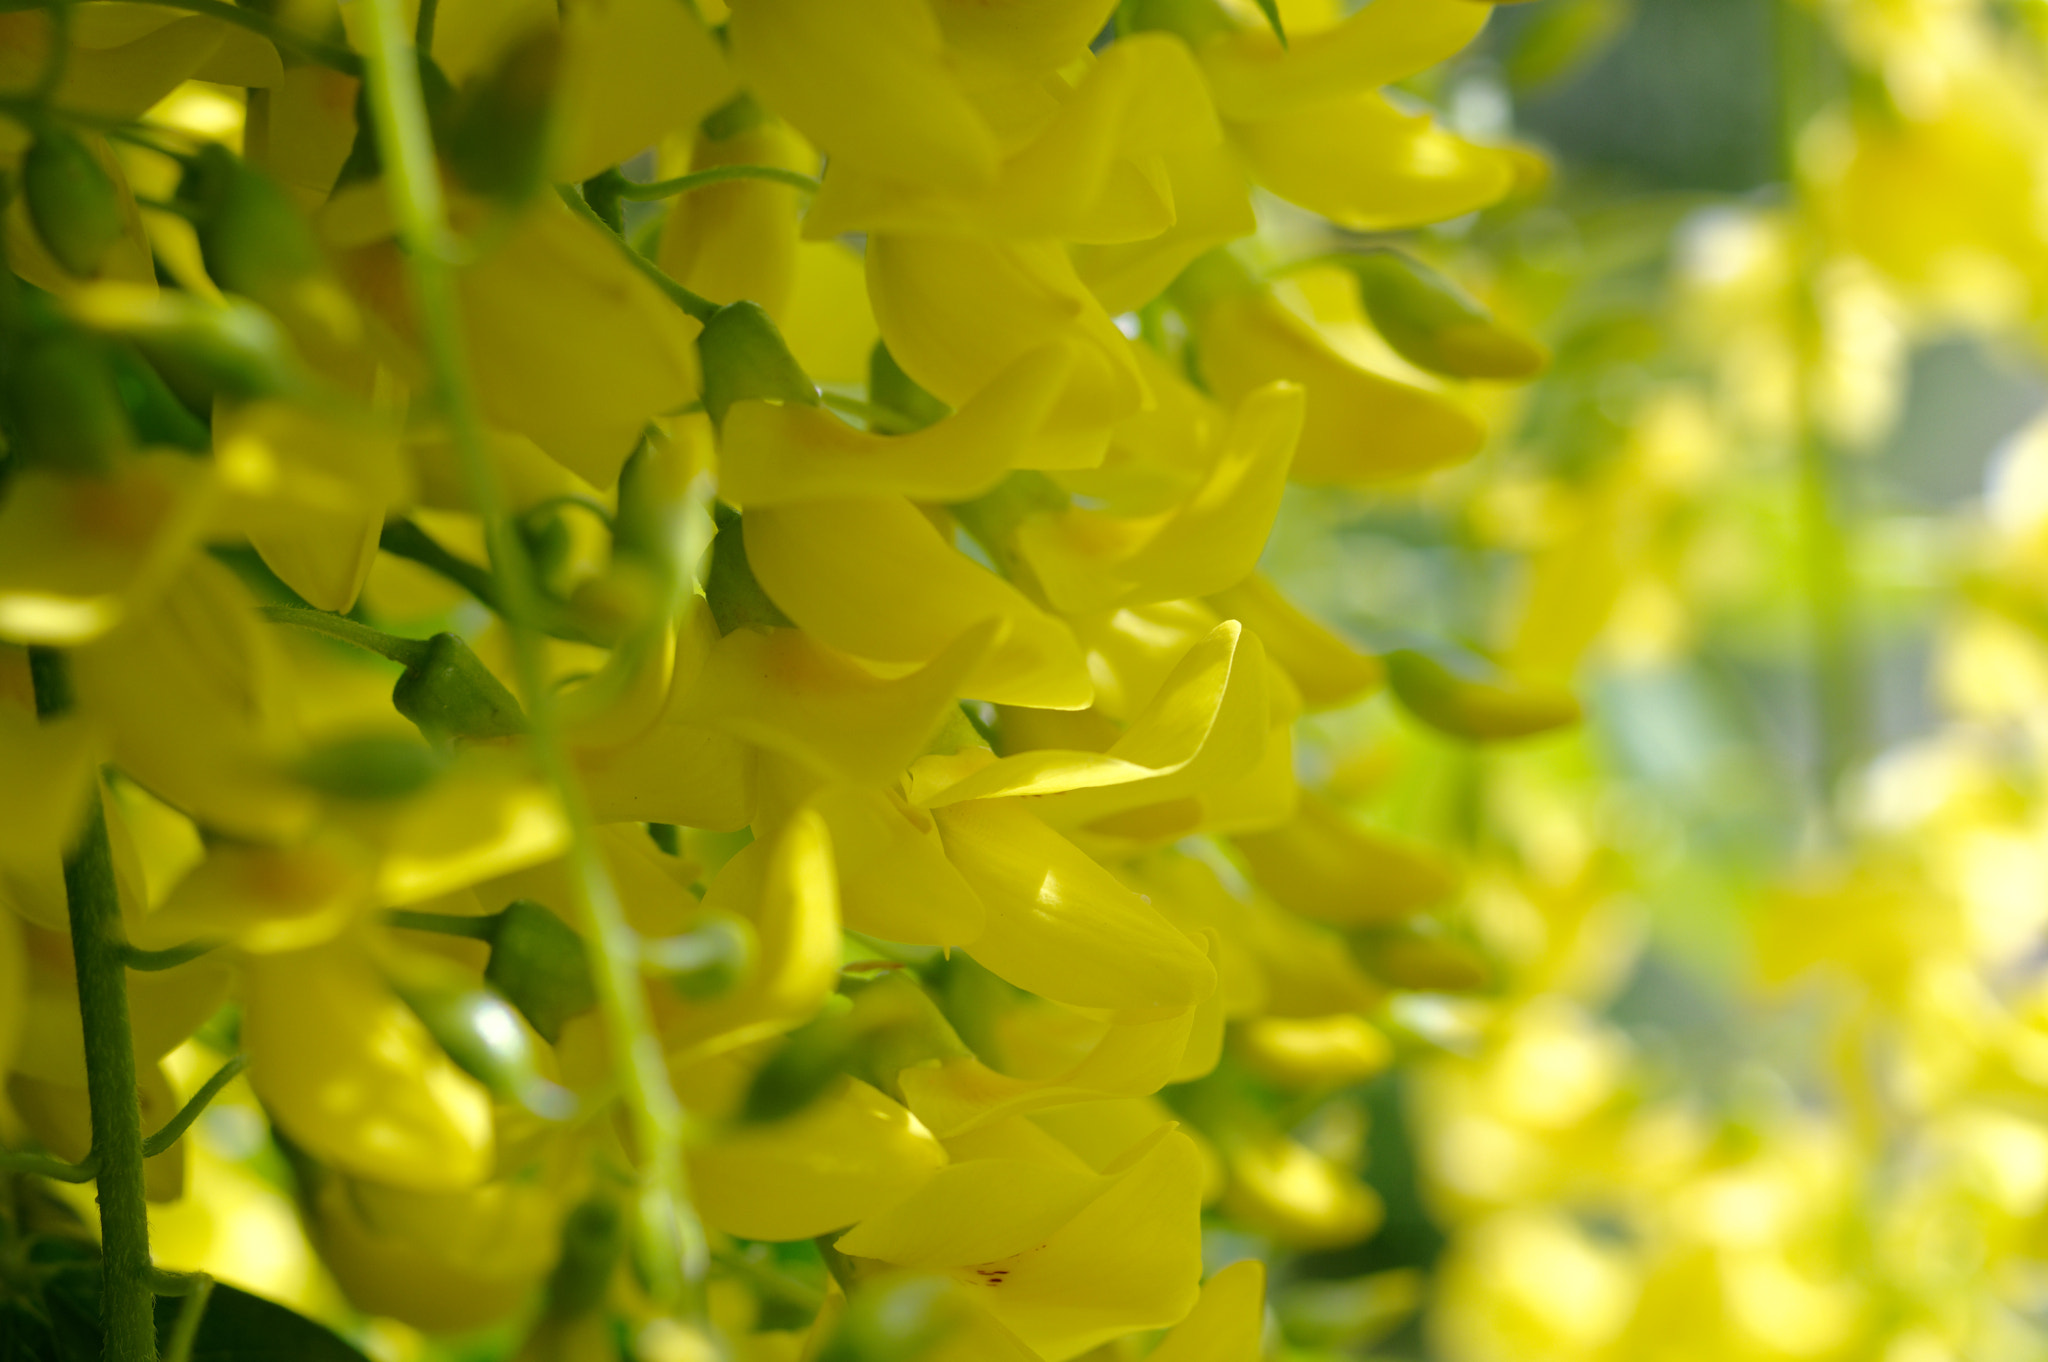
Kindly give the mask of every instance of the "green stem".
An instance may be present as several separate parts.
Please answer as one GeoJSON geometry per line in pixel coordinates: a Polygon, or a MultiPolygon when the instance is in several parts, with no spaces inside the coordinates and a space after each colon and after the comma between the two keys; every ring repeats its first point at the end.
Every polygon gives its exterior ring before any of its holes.
{"type": "Polygon", "coordinates": [[[18,1152],[0,1151],[0,1172],[32,1175],[63,1183],[78,1184],[91,1181],[98,1175],[98,1161],[90,1153],[84,1160],[75,1164],[46,1155],[18,1152]]]}
{"type": "MultiPolygon", "coordinates": [[[[136,1063],[132,1046],[119,900],[98,785],[89,796],[83,832],[62,863],[85,1052],[87,1089],[103,1252],[104,1362],[154,1362],[156,1354],[148,1222],[144,1194],[144,1158],[136,1063]]],[[[62,654],[39,648],[30,655],[37,714],[48,719],[70,710],[72,701],[67,668],[62,654]]]]}
{"type": "Polygon", "coordinates": [[[408,519],[399,518],[386,521],[380,534],[379,547],[384,551],[424,566],[461,587],[494,612],[501,613],[496,582],[488,571],[450,552],[408,519]]]}
{"type": "Polygon", "coordinates": [[[713,167],[665,180],[645,183],[627,182],[615,191],[622,199],[646,201],[670,197],[720,183],[738,180],[758,180],[779,183],[815,194],[822,186],[818,178],[776,166],[743,164],[713,167]]]}
{"type": "Polygon", "coordinates": [[[532,623],[540,616],[529,563],[506,510],[475,395],[468,380],[445,211],[415,59],[398,0],[359,0],[367,38],[370,105],[384,157],[386,190],[394,207],[427,356],[473,503],[482,519],[530,723],[532,753],[560,799],[571,833],[565,869],[577,910],[589,930],[597,989],[640,1165],[638,1227],[651,1295],[664,1305],[693,1308],[707,1265],[707,1243],[689,1202],[682,1155],[683,1112],[669,1081],[662,1046],[652,1026],[638,965],[638,945],[594,841],[590,814],[557,726],[541,636],[532,623]]]}
{"type": "Polygon", "coordinates": [[[261,606],[259,612],[271,622],[294,625],[312,630],[364,649],[406,666],[416,665],[427,657],[428,646],[425,642],[391,635],[336,614],[302,607],[284,606],[261,606]]]}
{"type": "Polygon", "coordinates": [[[172,1147],[225,1086],[246,1069],[246,1056],[236,1055],[215,1072],[202,1087],[165,1125],[143,1141],[144,1158],[157,1157],[172,1147]]]}
{"type": "Polygon", "coordinates": [[[557,186],[557,194],[573,213],[602,230],[637,270],[687,313],[700,322],[708,321],[719,309],[719,305],[696,294],[668,276],[657,264],[642,255],[610,229],[573,186],[557,186]]]}
{"type": "Polygon", "coordinates": [[[177,946],[155,950],[148,950],[124,943],[121,949],[123,963],[128,969],[145,972],[156,972],[171,969],[211,952],[220,946],[220,942],[203,940],[183,943],[177,946]]]}
{"type": "Polygon", "coordinates": [[[456,936],[489,942],[495,938],[503,913],[497,913],[481,916],[436,913],[413,910],[393,910],[384,915],[387,925],[400,929],[456,936]]]}

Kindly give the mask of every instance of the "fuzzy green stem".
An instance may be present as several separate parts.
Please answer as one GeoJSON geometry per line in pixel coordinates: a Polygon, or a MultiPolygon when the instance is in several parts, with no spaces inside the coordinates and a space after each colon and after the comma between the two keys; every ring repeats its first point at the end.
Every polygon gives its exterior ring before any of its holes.
{"type": "Polygon", "coordinates": [[[236,1055],[219,1068],[192,1098],[162,1127],[143,1141],[143,1151],[146,1158],[153,1158],[169,1150],[210,1104],[223,1088],[244,1070],[247,1062],[245,1056],[236,1055]]]}
{"type": "MultiPolygon", "coordinates": [[[[84,828],[75,847],[64,857],[63,870],[83,1035],[86,1079],[103,1251],[104,1362],[154,1362],[157,1356],[144,1178],[144,1155],[136,1064],[132,1047],[119,901],[102,805],[96,784],[88,799],[84,828]]],[[[73,703],[63,655],[39,648],[33,652],[31,669],[38,715],[47,718],[67,712],[73,703]]]]}
{"type": "Polygon", "coordinates": [[[529,719],[533,755],[557,793],[572,833],[565,866],[576,909],[589,930],[597,989],[640,1165],[639,1230],[651,1294],[664,1305],[692,1307],[707,1266],[708,1246],[689,1201],[682,1157],[683,1112],[670,1084],[663,1051],[649,1015],[638,966],[638,945],[593,839],[591,817],[554,718],[555,702],[535,621],[540,615],[529,563],[509,517],[467,369],[445,209],[415,59],[398,0],[360,0],[366,38],[370,107],[384,157],[385,183],[404,248],[422,339],[473,504],[482,519],[529,719]]]}
{"type": "Polygon", "coordinates": [[[627,182],[615,190],[619,198],[637,201],[659,200],[720,183],[749,179],[778,183],[816,194],[822,184],[817,178],[780,167],[767,165],[724,165],[693,172],[665,180],[643,183],[627,182]]]}
{"type": "Polygon", "coordinates": [[[63,1183],[76,1184],[92,1181],[97,1175],[98,1167],[97,1160],[90,1154],[82,1161],[75,1164],[46,1155],[22,1152],[0,1151],[0,1173],[28,1174],[63,1183]]]}

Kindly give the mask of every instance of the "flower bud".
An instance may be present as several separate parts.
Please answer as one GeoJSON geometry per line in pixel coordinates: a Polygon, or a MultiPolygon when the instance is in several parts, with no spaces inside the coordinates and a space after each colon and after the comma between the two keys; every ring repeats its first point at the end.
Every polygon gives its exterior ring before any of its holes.
{"type": "Polygon", "coordinates": [[[1449,280],[1404,252],[1378,250],[1338,260],[1354,276],[1362,305],[1379,333],[1402,357],[1424,369],[1457,377],[1506,380],[1531,378],[1546,366],[1549,356],[1540,345],[1500,325],[1488,311],[1449,280]]]}
{"type": "Polygon", "coordinates": [[[706,322],[697,342],[701,358],[703,403],[714,424],[721,426],[727,411],[735,401],[758,399],[812,406],[820,405],[817,390],[789,350],[769,315],[756,303],[744,300],[723,306],[706,322]]]}
{"type": "Polygon", "coordinates": [[[74,318],[86,328],[130,339],[189,404],[204,405],[217,395],[246,399],[275,395],[301,387],[295,352],[276,322],[259,306],[232,297],[218,303],[176,290],[151,291],[132,286],[103,283],[81,291],[65,304],[74,318]]]}
{"type": "Polygon", "coordinates": [[[532,1044],[512,1006],[489,990],[438,980],[401,980],[396,983],[395,990],[454,1064],[502,1099],[518,1102],[539,1115],[560,1118],[573,1109],[573,1098],[539,1074],[532,1044]]]}
{"type": "Polygon", "coordinates": [[[598,1005],[583,938],[548,908],[530,899],[513,900],[499,915],[484,976],[487,982],[526,1018],[535,1031],[552,1044],[558,1040],[564,1023],[598,1005]]]}
{"type": "Polygon", "coordinates": [[[278,307],[294,284],[324,269],[324,257],[308,223],[277,183],[217,143],[208,143],[198,154],[179,185],[178,197],[194,208],[198,241],[208,273],[225,290],[246,296],[271,307],[278,307]]]}
{"type": "Polygon", "coordinates": [[[514,736],[527,730],[518,702],[458,635],[443,632],[426,641],[424,655],[404,669],[392,692],[394,706],[432,741],[479,740],[514,736]]]}
{"type": "Polygon", "coordinates": [[[47,127],[39,132],[22,159],[21,182],[28,213],[48,252],[70,273],[81,278],[95,276],[107,253],[124,233],[124,222],[119,190],[82,139],[58,127],[47,127]]]}
{"type": "Polygon", "coordinates": [[[413,794],[434,779],[446,766],[443,758],[429,747],[403,736],[376,734],[334,739],[313,749],[300,762],[296,771],[300,781],[324,794],[355,800],[390,800],[413,794]]]}
{"type": "Polygon", "coordinates": [[[1461,658],[1457,670],[1428,654],[1406,649],[1390,653],[1385,660],[1390,688],[1403,707],[1421,721],[1447,734],[1475,741],[1499,741],[1529,736],[1574,723],[1582,715],[1577,700],[1562,687],[1514,678],[1476,658],[1461,658]]]}

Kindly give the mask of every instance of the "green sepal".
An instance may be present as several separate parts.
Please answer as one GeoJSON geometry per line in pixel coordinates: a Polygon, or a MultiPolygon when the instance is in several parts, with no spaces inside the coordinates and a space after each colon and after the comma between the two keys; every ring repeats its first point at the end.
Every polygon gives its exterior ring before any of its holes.
{"type": "Polygon", "coordinates": [[[69,273],[82,279],[96,274],[108,251],[120,240],[125,226],[118,188],[81,138],[59,126],[44,126],[23,156],[20,172],[24,202],[37,234],[54,259],[69,273]]]}
{"type": "Polygon", "coordinates": [[[218,143],[209,143],[194,157],[180,184],[177,197],[193,211],[196,234],[209,275],[222,289],[245,296],[272,307],[279,307],[293,284],[324,269],[325,258],[309,224],[280,185],[218,143]]]}
{"type": "Polygon", "coordinates": [[[513,736],[526,732],[526,720],[515,697],[490,671],[459,636],[444,632],[425,641],[425,654],[403,670],[392,691],[393,705],[432,741],[483,740],[513,736]]]}
{"type": "Polygon", "coordinates": [[[884,342],[877,340],[869,356],[869,399],[872,404],[906,420],[908,428],[894,433],[903,434],[926,428],[952,414],[952,409],[920,386],[903,371],[884,342]]]}
{"type": "Polygon", "coordinates": [[[733,402],[755,399],[817,407],[820,399],[816,388],[790,351],[767,312],[756,303],[744,300],[720,307],[705,324],[697,342],[702,365],[703,403],[714,425],[719,427],[733,402]]]}
{"type": "Polygon", "coordinates": [[[487,983],[523,1015],[535,1031],[551,1044],[557,1042],[566,1021],[595,1009],[598,1002],[585,945],[580,935],[552,911],[533,900],[520,899],[509,904],[499,916],[484,977],[487,983]]]}
{"type": "Polygon", "coordinates": [[[792,627],[792,621],[768,596],[752,572],[744,544],[743,519],[740,513],[721,503],[714,507],[713,516],[716,530],[711,547],[711,559],[704,583],[706,600],[721,635],[728,634],[738,627],[792,627]]]}

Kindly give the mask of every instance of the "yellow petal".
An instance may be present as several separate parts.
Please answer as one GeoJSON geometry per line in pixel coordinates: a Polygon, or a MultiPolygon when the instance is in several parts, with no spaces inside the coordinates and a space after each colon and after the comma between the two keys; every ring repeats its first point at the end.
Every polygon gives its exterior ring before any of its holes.
{"type": "Polygon", "coordinates": [[[39,720],[28,708],[0,701],[0,880],[20,876],[40,879],[68,846],[88,806],[87,797],[94,789],[94,773],[103,739],[87,716],[76,713],[39,720]]]}
{"type": "Polygon", "coordinates": [[[28,963],[22,938],[23,927],[13,913],[0,902],[0,1069],[12,1070],[17,1045],[22,1033],[26,1004],[28,963]]]}
{"type": "Polygon", "coordinates": [[[946,857],[932,815],[908,805],[892,791],[839,787],[818,792],[809,803],[829,828],[838,876],[844,921],[850,929],[887,941],[945,946],[961,945],[980,936],[986,921],[985,907],[946,857]]]}
{"type": "Polygon", "coordinates": [[[945,38],[949,56],[979,74],[984,72],[1012,79],[1029,78],[1059,69],[1082,56],[1114,10],[1114,0],[1043,0],[1039,3],[990,5],[977,0],[934,0],[932,7],[945,38]]]}
{"type": "Polygon", "coordinates": [[[1295,607],[1263,576],[1254,574],[1227,590],[1209,596],[1209,603],[1226,618],[1238,619],[1258,635],[1270,658],[1281,666],[1297,687],[1305,705],[1312,710],[1329,708],[1357,698],[1382,682],[1384,673],[1378,658],[1361,651],[1295,607]]]}
{"type": "Polygon", "coordinates": [[[1002,978],[1047,998],[1082,1006],[1114,1008],[1184,1008],[1207,996],[1214,986],[1215,971],[1198,946],[1084,854],[1023,809],[1007,801],[977,801],[940,810],[936,815],[948,855],[988,909],[987,929],[969,948],[975,959],[1002,978]]]}
{"type": "Polygon", "coordinates": [[[869,292],[880,330],[898,364],[925,389],[957,408],[1027,352],[1061,340],[1076,350],[1074,367],[1049,427],[1070,447],[1066,456],[1043,467],[1089,467],[1101,460],[1109,425],[1141,409],[1148,395],[1128,342],[1077,277],[1065,254],[1051,242],[999,242],[968,237],[879,233],[869,238],[866,257],[869,292]]]}
{"type": "Polygon", "coordinates": [[[250,1079],[270,1115],[293,1141],[325,1163],[397,1186],[432,1192],[474,1186],[489,1172],[493,1145],[490,1098],[483,1088],[456,1068],[409,1009],[385,985],[360,940],[345,938],[305,952],[251,957],[242,965],[243,1043],[250,1060],[250,1079]]]}
{"type": "Polygon", "coordinates": [[[1287,826],[1268,832],[1239,836],[1235,840],[1261,887],[1286,908],[1305,916],[1341,926],[1366,926],[1394,921],[1445,899],[1456,885],[1449,871],[1428,853],[1357,825],[1321,800],[1303,797],[1298,817],[1287,826]]]}
{"type": "Polygon", "coordinates": [[[797,251],[789,299],[783,310],[774,316],[792,353],[813,381],[860,386],[867,382],[870,355],[878,333],[868,296],[862,257],[837,240],[801,243],[797,251]]]}
{"type": "Polygon", "coordinates": [[[1496,203],[1515,186],[1513,156],[1468,142],[1440,128],[1429,114],[1403,114],[1378,93],[1369,92],[1230,125],[1232,137],[1258,183],[1278,195],[1356,231],[1389,231],[1453,218],[1496,203]]]}
{"type": "Polygon", "coordinates": [[[1291,1247],[1306,1249],[1338,1248],[1361,1241],[1377,1229],[1384,1217],[1384,1207],[1378,1195],[1349,1172],[1287,1137],[1274,1133],[1226,1143],[1225,1156],[1231,1178],[1221,1203],[1228,1214],[1291,1247]]]}
{"type": "Polygon", "coordinates": [[[1212,248],[1251,234],[1257,226],[1250,195],[1250,186],[1237,158],[1224,146],[1203,146],[1162,152],[1158,162],[1171,196],[1175,220],[1166,230],[1141,241],[1075,246],[1070,250],[1077,274],[1106,310],[1114,314],[1135,310],[1153,300],[1191,261],[1212,248]]]}
{"type": "Polygon", "coordinates": [[[1265,1265],[1257,1259],[1245,1259],[1221,1269],[1203,1285],[1198,1303],[1188,1316],[1173,1328],[1150,1355],[1152,1362],[1260,1362],[1264,1327],[1265,1265]]]}
{"type": "Polygon", "coordinates": [[[746,508],[801,501],[887,495],[934,502],[963,502],[990,490],[1010,469],[1036,466],[1034,439],[1067,381],[1074,360],[1063,345],[1028,353],[974,395],[956,414],[913,434],[891,437],[859,431],[823,408],[755,401],[735,402],[726,415],[720,449],[720,494],[746,508]]]}
{"type": "Polygon", "coordinates": [[[967,99],[945,65],[941,33],[925,0],[877,0],[854,7],[837,0],[741,0],[734,4],[727,31],[735,63],[744,82],[830,156],[901,181],[973,189],[993,179],[998,153],[995,135],[967,99]]]}
{"type": "Polygon", "coordinates": [[[1264,27],[1246,29],[1205,43],[1198,53],[1220,107],[1228,118],[1257,118],[1402,80],[1449,58],[1470,43],[1485,25],[1492,6],[1467,0],[1374,0],[1334,26],[1318,31],[1291,31],[1286,46],[1264,27]]]}
{"type": "Polygon", "coordinates": [[[158,910],[144,917],[129,930],[133,943],[145,949],[165,949],[193,941],[233,942],[242,949],[260,953],[300,950],[330,940],[351,925],[370,906],[370,867],[318,842],[290,849],[229,844],[214,847],[199,867],[183,878],[158,910]]]}
{"type": "Polygon", "coordinates": [[[881,662],[922,663],[936,657],[964,633],[987,619],[1000,620],[1007,628],[985,660],[962,683],[963,694],[995,702],[1056,708],[1084,708],[1092,694],[1077,642],[1064,624],[1034,607],[1018,590],[946,545],[929,521],[906,500],[878,498],[769,507],[747,513],[745,520],[748,560],[765,591],[792,620],[821,640],[852,655],[881,662]]]}
{"type": "Polygon", "coordinates": [[[947,1164],[946,1150],[908,1111],[866,1084],[849,1078],[788,1120],[765,1126],[742,1127],[688,1149],[689,1172],[698,1207],[712,1228],[746,1238],[775,1241],[806,1239],[842,1228],[912,1195],[947,1164]]]}
{"type": "Polygon", "coordinates": [[[1478,451],[1486,433],[1480,423],[1448,397],[1385,378],[1345,360],[1310,327],[1265,294],[1247,293],[1219,299],[1204,313],[1199,326],[1198,363],[1214,394],[1230,403],[1276,378],[1299,382],[1307,391],[1306,417],[1290,476],[1307,483],[1369,484],[1408,477],[1468,458],[1478,451]]]}
{"type": "Polygon", "coordinates": [[[840,958],[840,920],[829,836],[821,818],[803,811],[790,820],[772,844],[751,843],[725,864],[706,891],[705,908],[730,911],[753,923],[758,951],[748,980],[731,994],[708,1004],[681,1009],[666,1034],[669,1046],[694,1056],[715,1053],[786,1031],[810,1018],[835,988],[840,958]]]}
{"type": "Polygon", "coordinates": [[[699,722],[808,763],[821,773],[857,783],[879,784],[892,781],[928,744],[954,703],[962,681],[980,664],[996,634],[995,623],[988,621],[965,632],[927,665],[896,680],[883,680],[799,630],[738,628],[716,645],[684,704],[686,712],[699,722]]]}
{"type": "Polygon", "coordinates": [[[977,1158],[947,1165],[904,1200],[872,1215],[835,1242],[840,1253],[921,1268],[963,1267],[1010,1256],[1038,1246],[1113,1185],[1112,1180],[1092,1173],[1076,1162],[1042,1162],[1011,1158],[977,1158]]]}
{"type": "Polygon", "coordinates": [[[565,57],[558,103],[569,121],[566,149],[550,176],[557,181],[578,182],[649,147],[671,130],[692,127],[735,94],[737,87],[720,46],[703,25],[693,7],[662,0],[579,0],[562,6],[565,57]]]}
{"type": "MultiPolygon", "coordinates": [[[[799,191],[791,185],[756,179],[742,179],[702,187],[677,197],[662,228],[655,260],[670,277],[701,296],[721,305],[747,298],[758,303],[778,322],[785,318],[795,280],[798,252],[799,191]]],[[[771,165],[807,174],[817,171],[818,155],[789,128],[771,119],[718,140],[699,132],[686,169],[693,172],[726,165],[771,165]]],[[[729,419],[725,438],[732,438],[729,419]]]]}
{"type": "Polygon", "coordinates": [[[451,768],[413,797],[390,805],[337,810],[337,817],[380,854],[374,889],[378,902],[388,905],[411,903],[462,888],[481,880],[544,862],[560,854],[568,839],[566,823],[555,795],[516,751],[477,747],[464,752],[451,768]]]}
{"type": "Polygon", "coordinates": [[[1297,1019],[1264,1016],[1247,1021],[1238,1029],[1234,1041],[1237,1053],[1249,1067],[1269,1081],[1291,1088],[1333,1087],[1358,1082],[1383,1070],[1393,1061],[1392,1047],[1386,1036],[1361,1017],[1341,1014],[1328,1017],[1297,1019]]]}
{"type": "Polygon", "coordinates": [[[205,524],[214,492],[207,464],[176,454],[153,454],[126,460],[111,478],[71,478],[32,469],[15,472],[0,509],[0,637],[19,643],[76,646],[100,637],[133,612],[145,609],[167,586],[205,524]]]}
{"type": "Polygon", "coordinates": [[[1095,611],[1122,604],[1208,595],[1242,581],[1255,567],[1278,509],[1302,425],[1305,395],[1296,384],[1272,383],[1252,391],[1238,404],[1209,479],[1178,509],[1157,517],[1126,519],[1080,508],[1025,521],[1017,542],[1056,608],[1069,612],[1095,611]]]}

